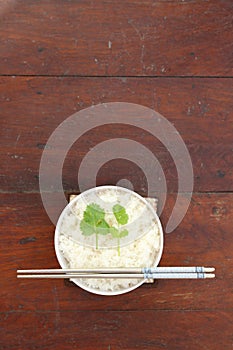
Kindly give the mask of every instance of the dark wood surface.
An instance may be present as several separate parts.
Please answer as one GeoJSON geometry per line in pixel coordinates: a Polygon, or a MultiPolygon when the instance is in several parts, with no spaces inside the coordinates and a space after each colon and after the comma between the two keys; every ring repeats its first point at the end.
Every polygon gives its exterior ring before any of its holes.
{"type": "Polygon", "coordinates": [[[203,76],[209,75],[218,76],[229,76],[232,72],[232,0],[197,1],[193,0],[155,1],[150,0],[140,1],[136,0],[120,1],[107,0],[103,1],[49,0],[36,1],[30,0],[20,1],[8,1],[9,5],[2,5],[1,31],[3,36],[0,48],[2,58],[0,72],[4,74],[82,75],[97,76],[102,75],[133,76],[148,75],[157,76],[192,75],[203,76]]]}
{"type": "MultiPolygon", "coordinates": [[[[0,156],[1,165],[0,178],[1,259],[0,300],[0,349],[78,349],[89,350],[150,349],[231,350],[233,343],[233,287],[232,260],[233,242],[232,238],[233,196],[233,98],[232,1],[109,1],[29,1],[6,1],[0,3],[0,99],[1,103],[0,156]],[[165,236],[165,245],[161,265],[212,265],[216,267],[216,280],[161,280],[151,284],[146,284],[131,293],[115,297],[107,297],[90,294],[67,281],[59,280],[16,280],[16,269],[58,267],[53,245],[54,227],[44,210],[39,191],[39,169],[40,159],[48,138],[55,128],[71,114],[95,104],[116,101],[137,103],[156,110],[168,119],[180,133],[190,153],[194,171],[194,192],[188,212],[179,226],[172,233],[165,236]]],[[[90,131],[75,143],[68,154],[63,168],[63,184],[66,194],[79,191],[77,180],[78,168],[85,154],[98,143],[113,137],[130,138],[144,145],[154,153],[162,165],[168,185],[167,201],[161,217],[162,224],[166,225],[175,201],[177,189],[177,177],[175,165],[166,148],[149,133],[122,124],[102,126],[90,131]]],[[[98,173],[97,184],[116,184],[121,177],[129,179],[138,193],[146,196],[147,186],[144,174],[137,166],[125,160],[112,160],[103,166],[98,173]]],[[[53,211],[59,210],[59,203],[55,203],[53,211]]],[[[88,173],[82,183],[88,180],[88,173]]]]}

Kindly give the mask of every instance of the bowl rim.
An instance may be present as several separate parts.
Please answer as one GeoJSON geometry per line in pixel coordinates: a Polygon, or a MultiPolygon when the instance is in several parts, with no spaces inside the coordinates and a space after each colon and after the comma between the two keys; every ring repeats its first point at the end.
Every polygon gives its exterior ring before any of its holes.
{"type": "MultiPolygon", "coordinates": [[[[59,248],[59,241],[60,229],[63,218],[66,213],[69,209],[74,203],[74,202],[78,201],[80,197],[89,192],[98,189],[120,189],[137,196],[141,200],[145,203],[147,207],[151,210],[156,220],[158,227],[160,235],[160,245],[157,257],[152,267],[157,267],[161,259],[163,251],[164,245],[164,234],[161,222],[155,210],[151,204],[147,201],[145,197],[143,197],[136,192],[120,186],[114,185],[100,185],[102,186],[97,186],[89,189],[80,193],[65,206],[60,215],[57,222],[55,230],[54,239],[54,245],[56,257],[62,269],[67,267],[66,260],[62,254],[59,248]]],[[[135,285],[125,289],[117,291],[103,291],[92,288],[84,285],[77,279],[70,279],[70,281],[74,282],[77,286],[91,293],[98,295],[111,296],[124,294],[134,290],[142,285],[146,280],[144,279],[135,285]]]]}

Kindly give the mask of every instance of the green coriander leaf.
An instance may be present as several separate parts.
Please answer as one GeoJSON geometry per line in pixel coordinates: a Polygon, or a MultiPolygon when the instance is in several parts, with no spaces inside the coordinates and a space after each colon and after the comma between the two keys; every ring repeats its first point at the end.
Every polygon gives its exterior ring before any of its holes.
{"type": "Polygon", "coordinates": [[[109,224],[104,220],[106,219],[101,219],[103,220],[99,221],[96,227],[96,232],[99,234],[106,235],[110,232],[109,229],[109,224]]]}
{"type": "Polygon", "coordinates": [[[97,235],[100,234],[105,235],[109,233],[109,227],[108,223],[104,220],[105,214],[104,210],[97,204],[93,203],[88,205],[87,206],[84,212],[83,218],[80,223],[80,231],[81,229],[83,235],[85,236],[89,236],[95,233],[96,237],[96,246],[98,246],[98,239],[97,235]]]}
{"type": "Polygon", "coordinates": [[[110,226],[109,231],[111,234],[113,238],[119,238],[119,232],[115,227],[111,227],[110,226]]]}
{"type": "Polygon", "coordinates": [[[115,204],[117,205],[114,205],[112,209],[113,209],[113,212],[116,219],[118,223],[118,224],[123,225],[127,224],[129,218],[127,213],[126,212],[125,208],[119,204],[115,204]]]}
{"type": "Polygon", "coordinates": [[[125,230],[120,231],[120,233],[119,237],[122,238],[128,235],[128,230],[124,229],[125,230]]]}
{"type": "Polygon", "coordinates": [[[128,235],[128,230],[125,229],[120,231],[121,230],[117,230],[115,227],[111,227],[110,226],[109,231],[111,234],[113,238],[122,238],[128,235]]]}
{"type": "Polygon", "coordinates": [[[84,213],[84,220],[90,224],[90,225],[97,226],[98,222],[99,222],[103,219],[104,219],[105,214],[104,210],[97,204],[93,203],[88,205],[87,205],[86,209],[84,213]]]}
{"type": "Polygon", "coordinates": [[[81,230],[83,235],[85,236],[89,236],[95,233],[95,231],[94,226],[93,226],[88,223],[83,219],[82,219],[80,223],[80,230],[81,230]]]}

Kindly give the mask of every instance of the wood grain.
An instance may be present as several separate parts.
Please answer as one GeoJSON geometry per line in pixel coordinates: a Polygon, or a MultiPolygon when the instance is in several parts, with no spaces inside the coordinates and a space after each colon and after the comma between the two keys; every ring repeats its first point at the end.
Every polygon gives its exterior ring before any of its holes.
{"type": "MultiPolygon", "coordinates": [[[[1,78],[0,80],[0,96],[3,108],[1,112],[2,127],[0,131],[1,161],[1,187],[3,191],[38,191],[39,164],[43,150],[50,135],[68,116],[88,106],[104,102],[130,102],[144,105],[156,110],[166,117],[179,132],[186,144],[190,153],[194,169],[194,191],[228,191],[233,189],[232,136],[233,132],[232,97],[232,82],[228,79],[207,79],[189,78],[183,79],[177,78],[171,79],[129,78],[125,79],[117,78],[18,78],[1,78]]],[[[177,178],[175,165],[168,151],[155,137],[148,133],[132,126],[118,125],[108,125],[94,129],[81,137],[73,146],[67,156],[63,171],[63,183],[66,191],[77,191],[78,187],[77,180],[78,169],[82,159],[94,146],[101,142],[112,138],[121,137],[132,139],[146,146],[160,161],[166,176],[169,192],[177,191],[177,178]]],[[[119,179],[126,177],[133,183],[135,190],[146,196],[147,183],[142,170],[127,161],[114,160],[103,166],[99,173],[97,181],[99,185],[109,183],[115,184],[119,179]]],[[[86,174],[83,185],[91,174],[86,174]]],[[[111,153],[111,148],[105,151],[111,153]]]]}
{"type": "MultiPolygon", "coordinates": [[[[23,194],[1,194],[1,249],[2,253],[1,264],[1,287],[2,301],[0,307],[0,312],[9,311],[55,311],[58,303],[61,311],[70,310],[140,310],[232,310],[233,295],[232,256],[233,245],[232,238],[233,193],[209,194],[194,194],[190,207],[183,221],[174,232],[165,236],[165,246],[162,259],[161,266],[182,266],[203,265],[216,267],[216,280],[188,280],[184,281],[170,280],[161,280],[151,285],[145,285],[130,293],[121,296],[113,297],[98,296],[86,292],[69,282],[61,280],[16,280],[16,269],[43,268],[55,268],[59,266],[55,255],[53,244],[54,227],[50,222],[43,208],[39,194],[23,194]]],[[[175,195],[169,195],[165,209],[162,216],[162,222],[165,227],[175,200],[175,195]]]]}
{"type": "MultiPolygon", "coordinates": [[[[0,101],[1,105],[0,116],[0,210],[1,260],[0,299],[0,349],[29,350],[37,349],[130,350],[188,350],[232,350],[233,291],[232,260],[233,171],[232,150],[233,120],[232,85],[233,61],[232,18],[233,4],[231,0],[173,0],[118,1],[64,0],[8,0],[0,2],[0,101]],[[20,268],[33,268],[58,267],[53,244],[54,228],[43,207],[39,192],[39,166],[41,156],[50,135],[67,117],[80,110],[100,103],[117,101],[137,103],[152,108],[166,117],[178,131],[185,142],[192,158],[194,173],[194,194],[187,214],[175,231],[165,236],[165,245],[161,265],[211,265],[216,267],[216,280],[162,280],[142,286],[133,292],[116,297],[105,297],[88,293],[70,282],[61,280],[16,280],[16,270],[20,268]]],[[[135,140],[151,150],[163,167],[168,187],[168,196],[161,220],[165,227],[174,205],[177,189],[177,177],[175,165],[166,148],[151,135],[143,130],[121,124],[104,126],[91,130],[76,141],[66,157],[63,170],[63,184],[66,194],[78,191],[77,172],[82,159],[98,143],[116,137],[123,137],[135,140]]],[[[121,159],[114,159],[102,166],[97,175],[97,184],[115,184],[122,178],[129,178],[138,194],[147,195],[146,175],[134,163],[121,159]]],[[[58,217],[63,205],[52,192],[51,208],[58,217]]],[[[87,173],[81,184],[87,184],[91,174],[87,173]]],[[[51,177],[57,176],[51,167],[51,177]]]]}
{"type": "Polygon", "coordinates": [[[1,41],[0,48],[1,56],[0,73],[11,75],[25,74],[36,75],[71,75],[94,76],[221,76],[232,76],[233,69],[232,60],[232,0],[214,1],[140,1],[136,0],[126,1],[73,1],[57,0],[36,2],[32,0],[26,1],[13,1],[1,2],[1,41]]]}
{"type": "Polygon", "coordinates": [[[196,312],[172,311],[151,311],[103,312],[90,312],[75,310],[67,312],[61,311],[58,303],[56,312],[37,312],[29,313],[21,312],[7,313],[3,315],[5,322],[9,323],[9,328],[4,332],[1,330],[0,344],[2,349],[53,349],[57,347],[63,350],[74,348],[89,350],[94,348],[110,350],[113,349],[123,349],[127,350],[142,349],[167,349],[171,350],[184,349],[196,350],[205,349],[218,350],[219,348],[229,350],[231,349],[232,335],[229,325],[231,321],[231,312],[227,311],[202,311],[196,312]],[[12,332],[16,329],[18,330],[12,338],[12,332]],[[168,330],[168,324],[172,326],[168,330]]]}

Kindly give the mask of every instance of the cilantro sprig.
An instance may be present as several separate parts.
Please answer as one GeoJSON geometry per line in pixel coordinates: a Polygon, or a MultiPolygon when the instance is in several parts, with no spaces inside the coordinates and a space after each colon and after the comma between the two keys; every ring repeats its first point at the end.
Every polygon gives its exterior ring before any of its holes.
{"type": "Polygon", "coordinates": [[[88,236],[95,234],[96,242],[96,249],[98,249],[98,235],[100,234],[105,235],[109,233],[109,226],[107,222],[105,220],[105,214],[104,210],[97,204],[94,203],[87,205],[86,209],[84,212],[83,218],[80,223],[80,228],[82,232],[83,235],[88,236]]]}
{"type": "Polygon", "coordinates": [[[83,218],[80,223],[80,228],[84,236],[90,236],[95,234],[96,244],[96,249],[98,249],[98,234],[104,235],[111,234],[112,238],[117,239],[117,245],[118,255],[120,255],[120,239],[128,235],[128,230],[120,228],[127,223],[129,218],[124,207],[119,204],[113,205],[112,211],[116,219],[117,223],[117,227],[111,226],[106,222],[105,217],[105,211],[99,205],[95,203],[90,203],[86,208],[84,212],[83,218]]]}
{"type": "Polygon", "coordinates": [[[117,239],[117,245],[118,255],[120,255],[120,239],[128,235],[128,230],[124,229],[122,230],[121,231],[120,226],[127,224],[129,218],[124,207],[119,204],[117,204],[112,207],[113,213],[116,219],[118,224],[118,228],[112,227],[111,226],[110,230],[112,237],[117,239]]]}
{"type": "Polygon", "coordinates": [[[129,218],[125,208],[119,204],[115,204],[117,205],[114,205],[112,209],[115,217],[118,223],[118,224],[123,225],[127,224],[129,218]]]}

